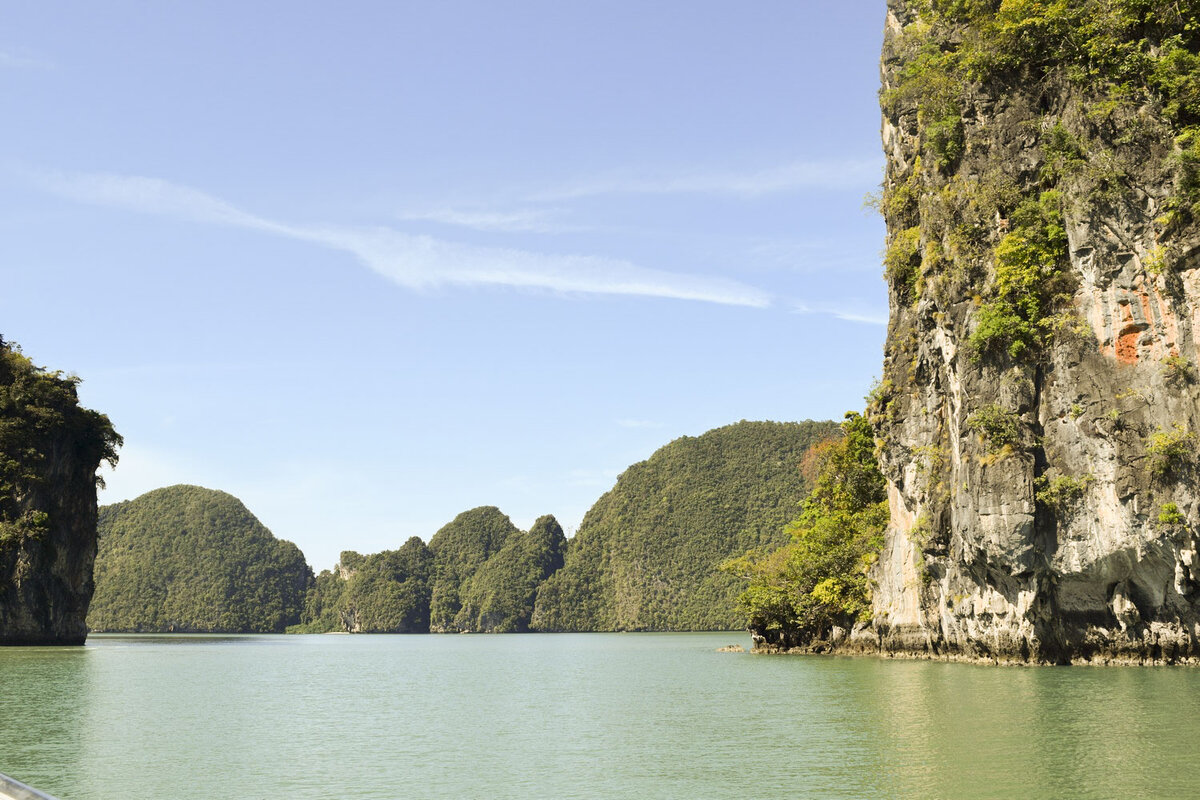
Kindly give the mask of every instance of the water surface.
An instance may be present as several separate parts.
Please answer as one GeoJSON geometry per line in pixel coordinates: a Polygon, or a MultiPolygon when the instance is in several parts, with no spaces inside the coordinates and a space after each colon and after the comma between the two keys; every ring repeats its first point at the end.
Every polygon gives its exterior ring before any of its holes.
{"type": "Polygon", "coordinates": [[[60,649],[0,648],[0,771],[68,800],[111,798],[477,798],[1016,797],[1038,798],[1181,797],[1200,793],[1200,670],[1181,668],[1022,668],[866,659],[724,654],[714,648],[749,641],[743,634],[582,634],[578,635],[197,637],[93,636],[85,647],[60,649]]]}

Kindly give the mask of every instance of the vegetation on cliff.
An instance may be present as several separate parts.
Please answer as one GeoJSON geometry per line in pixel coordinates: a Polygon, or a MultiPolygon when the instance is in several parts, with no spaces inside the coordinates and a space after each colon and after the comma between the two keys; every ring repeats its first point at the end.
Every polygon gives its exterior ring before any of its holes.
{"type": "Polygon", "coordinates": [[[1168,242],[1200,208],[1200,7],[1165,0],[921,0],[902,8],[903,29],[884,52],[891,79],[881,95],[885,115],[916,131],[920,152],[905,173],[891,167],[880,205],[890,225],[886,272],[898,296],[911,300],[930,288],[945,298],[964,285],[984,285],[970,342],[976,356],[1003,350],[1013,359],[1038,360],[1055,334],[1080,328],[1067,305],[1074,287],[1067,252],[1063,212],[1083,201],[1109,207],[1138,198],[1139,187],[1128,178],[1148,159],[1157,159],[1173,178],[1175,190],[1158,222],[1160,270],[1176,256],[1168,242]],[[1021,130],[1039,153],[1031,169],[996,163],[972,170],[959,169],[972,153],[986,154],[985,144],[969,136],[981,98],[1013,98],[1023,94],[1044,113],[1021,130]],[[1063,100],[1073,86],[1092,98],[1080,120],[1067,113],[1063,100]]]}
{"type": "Polygon", "coordinates": [[[52,522],[50,508],[29,503],[28,498],[40,495],[48,502],[52,500],[46,490],[54,459],[69,458],[82,464],[91,464],[92,477],[100,463],[117,464],[117,449],[123,442],[105,415],[79,407],[77,391],[79,378],[36,366],[14,345],[0,338],[0,550],[10,550],[26,542],[43,540],[52,522]]]}
{"type": "Polygon", "coordinates": [[[725,563],[724,570],[749,581],[749,587],[739,596],[739,605],[760,645],[783,649],[803,647],[827,637],[834,625],[847,629],[869,617],[871,594],[867,573],[879,554],[888,517],[885,483],[874,455],[873,431],[868,421],[859,414],[849,413],[843,425],[844,437],[815,447],[818,475],[812,492],[804,502],[802,513],[785,528],[791,540],[764,557],[753,553],[725,563]]]}
{"type": "MultiPolygon", "coordinates": [[[[331,605],[336,612],[336,625],[327,629],[371,633],[411,633],[428,632],[430,623],[431,580],[434,566],[433,552],[420,537],[410,537],[399,549],[372,554],[364,557],[352,552],[343,552],[339,566],[348,576],[343,585],[332,590],[338,595],[331,605]]],[[[318,577],[317,593],[322,588],[318,577]]]]}
{"type": "Polygon", "coordinates": [[[795,516],[811,485],[800,466],[811,446],[840,435],[834,422],[773,423],[744,421],[694,437],[682,437],[656,451],[647,461],[632,465],[589,511],[567,550],[564,567],[549,578],[539,589],[531,626],[546,631],[665,630],[717,630],[743,627],[744,619],[735,605],[745,583],[739,576],[719,570],[720,563],[751,550],[770,550],[787,540],[783,525],[795,516]]]}
{"type": "Polygon", "coordinates": [[[462,590],[474,574],[514,536],[520,532],[507,516],[494,506],[483,506],[461,513],[435,533],[429,544],[435,555],[430,628],[432,632],[451,632],[463,630],[455,621],[462,609],[462,590]]]}
{"type": "Polygon", "coordinates": [[[105,415],[79,406],[76,377],[38,367],[14,345],[0,338],[0,642],[55,643],[81,643],[86,635],[84,620],[93,590],[92,569],[96,548],[96,471],[102,461],[115,465],[122,440],[105,415]]]}
{"type": "Polygon", "coordinates": [[[92,631],[172,632],[280,632],[299,621],[312,573],[296,545],[276,539],[238,499],[226,493],[193,486],[178,485],[153,491],[134,499],[100,508],[100,544],[95,567],[96,592],[87,622],[92,631]]]}

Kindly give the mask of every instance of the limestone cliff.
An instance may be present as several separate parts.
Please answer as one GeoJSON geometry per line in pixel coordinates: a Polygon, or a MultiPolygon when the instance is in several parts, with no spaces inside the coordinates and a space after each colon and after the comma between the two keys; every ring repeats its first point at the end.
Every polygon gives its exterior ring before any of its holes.
{"type": "Polygon", "coordinates": [[[891,309],[883,378],[869,410],[879,436],[880,465],[888,481],[891,521],[874,577],[873,622],[854,631],[851,647],[902,654],[1059,663],[1076,660],[1172,662],[1200,660],[1200,577],[1196,431],[1200,429],[1200,224],[1200,12],[1188,4],[1134,0],[1034,2],[889,0],[883,59],[883,140],[888,165],[881,204],[888,226],[887,269],[891,309]]]}
{"type": "Polygon", "coordinates": [[[102,459],[116,463],[116,447],[122,442],[105,416],[78,406],[75,379],[38,368],[12,346],[0,339],[0,644],[82,644],[87,634],[85,620],[93,590],[93,566],[97,545],[96,471],[102,459]]]}

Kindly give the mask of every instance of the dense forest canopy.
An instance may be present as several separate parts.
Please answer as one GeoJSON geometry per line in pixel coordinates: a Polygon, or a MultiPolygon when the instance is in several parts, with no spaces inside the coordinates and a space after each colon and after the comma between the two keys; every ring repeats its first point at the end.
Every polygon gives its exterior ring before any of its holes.
{"type": "Polygon", "coordinates": [[[808,449],[841,433],[836,422],[777,423],[744,421],[693,437],[682,437],[661,448],[646,461],[631,466],[587,514],[567,550],[565,566],[546,581],[539,591],[531,626],[550,631],[631,630],[707,630],[743,628],[746,620],[736,609],[736,598],[745,585],[739,577],[719,570],[720,563],[751,550],[768,551],[786,542],[785,524],[796,516],[812,482],[802,467],[808,449]]]}
{"type": "Polygon", "coordinates": [[[276,539],[237,498],[225,493],[194,486],[178,485],[149,492],[135,499],[100,508],[100,545],[95,567],[96,592],[87,620],[92,631],[177,632],[280,632],[299,621],[312,573],[299,549],[293,543],[276,539]]]}
{"type": "Polygon", "coordinates": [[[567,541],[560,525],[553,516],[547,515],[538,519],[528,532],[520,532],[510,537],[502,548],[482,565],[462,587],[460,593],[462,604],[453,624],[462,631],[521,632],[529,630],[537,591],[544,581],[563,566],[567,541]]]}
{"type": "Polygon", "coordinates": [[[435,632],[452,632],[461,630],[456,620],[462,608],[461,590],[475,573],[519,531],[507,516],[494,506],[483,506],[461,513],[435,533],[428,544],[434,555],[434,571],[431,602],[430,629],[435,632]]]}

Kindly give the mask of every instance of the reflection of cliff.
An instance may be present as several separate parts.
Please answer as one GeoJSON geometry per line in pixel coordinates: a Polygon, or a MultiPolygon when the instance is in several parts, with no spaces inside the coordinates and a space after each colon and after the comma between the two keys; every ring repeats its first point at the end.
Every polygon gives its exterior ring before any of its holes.
{"type": "Polygon", "coordinates": [[[86,636],[85,619],[94,588],[92,573],[96,549],[96,470],[103,459],[115,464],[120,438],[104,415],[79,407],[75,379],[40,369],[11,345],[0,340],[0,644],[81,644],[86,636]]]}
{"type": "Polygon", "coordinates": [[[969,658],[1062,661],[1074,659],[1185,660],[1200,657],[1200,599],[1197,562],[1200,399],[1195,366],[1200,360],[1200,97],[1186,87],[1200,84],[1200,9],[1084,0],[1062,4],[935,4],[890,0],[884,54],[884,141],[889,163],[882,206],[889,226],[888,276],[892,307],[882,386],[870,412],[880,433],[892,518],[876,577],[873,627],[854,636],[864,649],[969,658]]]}

